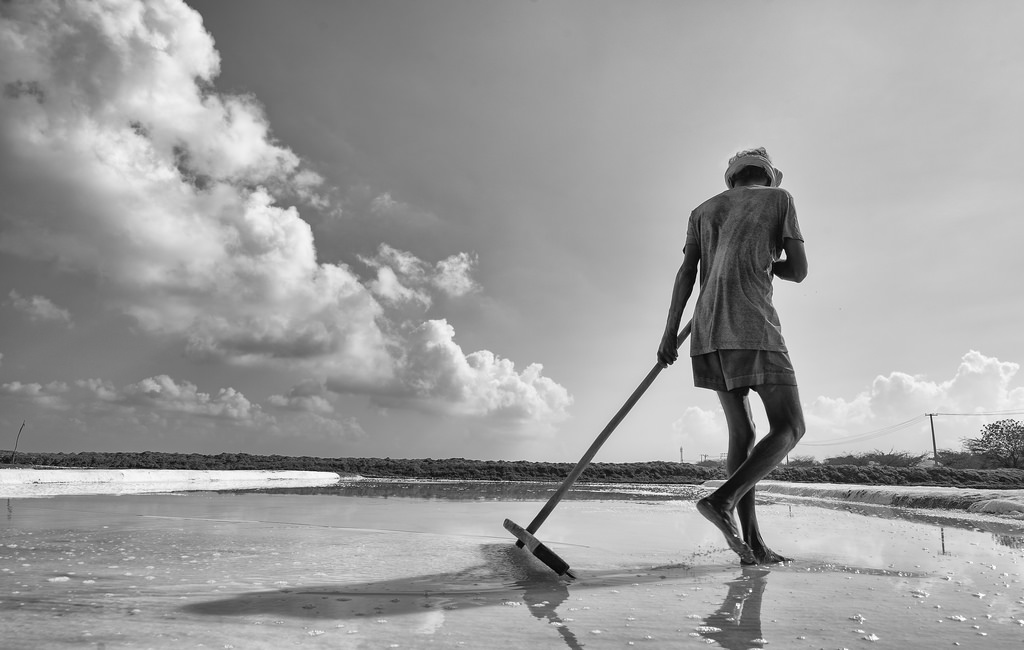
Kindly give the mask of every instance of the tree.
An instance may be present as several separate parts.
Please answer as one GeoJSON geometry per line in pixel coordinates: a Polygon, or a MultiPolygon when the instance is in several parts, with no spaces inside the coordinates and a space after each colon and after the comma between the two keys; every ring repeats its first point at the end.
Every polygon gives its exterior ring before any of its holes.
{"type": "Polygon", "coordinates": [[[956,469],[981,469],[986,468],[986,463],[992,463],[986,457],[971,453],[965,450],[940,449],[938,452],[938,460],[940,465],[944,467],[956,469]]]}
{"type": "Polygon", "coordinates": [[[986,456],[996,461],[1003,467],[1019,468],[1024,467],[1024,423],[1010,419],[1006,419],[984,425],[981,430],[981,436],[977,438],[967,439],[963,441],[965,449],[972,453],[986,456]]]}

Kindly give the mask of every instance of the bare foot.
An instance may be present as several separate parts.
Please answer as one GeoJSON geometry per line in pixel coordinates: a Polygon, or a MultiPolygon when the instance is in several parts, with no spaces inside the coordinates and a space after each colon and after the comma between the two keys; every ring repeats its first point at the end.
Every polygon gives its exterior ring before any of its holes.
{"type": "Polygon", "coordinates": [[[702,498],[697,502],[696,507],[699,513],[718,528],[723,534],[729,547],[739,556],[742,564],[756,564],[757,561],[752,550],[742,539],[730,513],[723,510],[706,498],[702,498]]]}
{"type": "Polygon", "coordinates": [[[791,559],[783,556],[766,547],[751,547],[755,562],[741,562],[745,565],[754,565],[779,564],[791,561],[791,559]]]}

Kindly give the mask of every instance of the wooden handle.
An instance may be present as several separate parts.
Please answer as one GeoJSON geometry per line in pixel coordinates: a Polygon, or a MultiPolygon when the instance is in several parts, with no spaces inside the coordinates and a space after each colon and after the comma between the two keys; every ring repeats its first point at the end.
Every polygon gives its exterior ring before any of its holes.
{"type": "MultiPolygon", "coordinates": [[[[585,469],[607,439],[657,377],[663,368],[660,363],[655,365],[598,436],[558,489],[549,499],[543,508],[526,528],[529,533],[535,533],[585,469]]],[[[678,334],[677,349],[690,334],[692,322],[688,322],[678,334]]]]}

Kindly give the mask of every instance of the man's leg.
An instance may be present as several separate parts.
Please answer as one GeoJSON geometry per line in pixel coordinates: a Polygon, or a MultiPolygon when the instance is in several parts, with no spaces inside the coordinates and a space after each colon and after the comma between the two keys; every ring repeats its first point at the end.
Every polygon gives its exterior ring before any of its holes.
{"type": "MultiPolygon", "coordinates": [[[[770,558],[775,555],[768,549],[760,538],[753,507],[753,486],[779,464],[798,442],[805,430],[803,415],[796,386],[780,385],[767,385],[757,387],[769,420],[769,433],[753,449],[734,471],[730,468],[730,476],[724,484],[712,494],[698,502],[698,510],[722,531],[731,548],[747,563],[762,561],[778,561],[770,558]],[[741,514],[744,520],[743,536],[739,538],[731,515],[745,497],[749,499],[741,514]],[[754,543],[769,555],[759,560],[751,549],[754,543]]],[[[744,417],[749,418],[749,405],[732,404],[726,408],[726,417],[730,424],[730,448],[733,441],[732,422],[740,419],[741,413],[745,412],[744,417]]]]}
{"type": "MultiPolygon", "coordinates": [[[[749,456],[755,444],[756,436],[756,428],[751,411],[747,391],[723,392],[719,390],[718,395],[724,411],[729,431],[729,449],[726,464],[727,473],[730,478],[749,456]]],[[[782,562],[785,558],[775,553],[766,545],[761,536],[755,510],[755,490],[750,490],[740,498],[736,507],[742,538],[751,549],[758,564],[766,564],[782,562]]]]}

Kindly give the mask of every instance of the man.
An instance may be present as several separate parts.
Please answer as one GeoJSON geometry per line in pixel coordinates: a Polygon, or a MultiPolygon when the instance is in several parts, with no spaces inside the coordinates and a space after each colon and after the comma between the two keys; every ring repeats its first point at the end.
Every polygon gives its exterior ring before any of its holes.
{"type": "Polygon", "coordinates": [[[778,315],[772,303],[773,278],[801,282],[807,274],[807,261],[792,196],[779,187],[783,173],[774,166],[764,147],[737,153],[729,162],[725,177],[728,189],[700,205],[690,214],[682,264],[676,276],[665,332],[658,352],[658,363],[670,366],[677,358],[677,332],[699,270],[700,290],[693,312],[690,349],[695,385],[717,391],[729,429],[728,478],[720,488],[697,503],[697,510],[721,531],[744,565],[780,562],[786,559],[770,549],[761,537],[755,513],[754,486],[786,457],[803,435],[805,426],[794,372],[782,334],[778,315]],[[770,426],[768,434],[755,447],[755,428],[748,399],[749,391],[754,390],[763,402],[770,426]]]}

